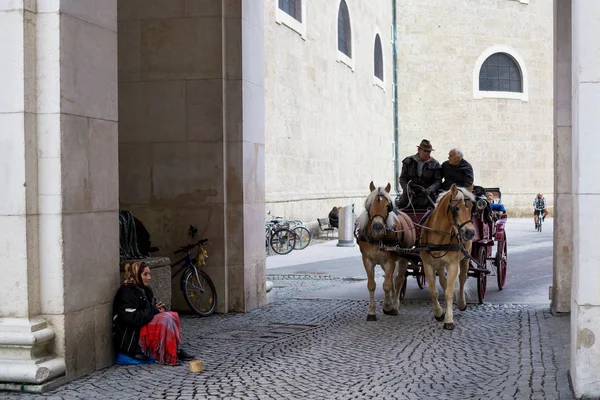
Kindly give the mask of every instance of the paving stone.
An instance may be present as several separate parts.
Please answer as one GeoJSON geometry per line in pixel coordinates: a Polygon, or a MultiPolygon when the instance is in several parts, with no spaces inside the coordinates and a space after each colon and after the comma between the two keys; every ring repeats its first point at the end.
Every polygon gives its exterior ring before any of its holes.
{"type": "Polygon", "coordinates": [[[172,368],[155,365],[110,367],[81,378],[42,396],[6,392],[0,393],[1,399],[140,399],[335,399],[520,399],[524,398],[573,399],[567,379],[567,365],[557,321],[544,305],[490,304],[471,306],[464,312],[455,311],[455,331],[446,331],[432,317],[431,303],[404,301],[396,317],[379,314],[382,304],[378,303],[378,322],[366,322],[367,301],[311,299],[297,298],[303,291],[346,285],[348,281],[326,277],[302,276],[270,277],[277,288],[275,301],[259,310],[247,314],[215,315],[205,319],[182,315],[181,322],[185,346],[204,360],[205,372],[198,374],[191,374],[186,365],[172,368]]]}

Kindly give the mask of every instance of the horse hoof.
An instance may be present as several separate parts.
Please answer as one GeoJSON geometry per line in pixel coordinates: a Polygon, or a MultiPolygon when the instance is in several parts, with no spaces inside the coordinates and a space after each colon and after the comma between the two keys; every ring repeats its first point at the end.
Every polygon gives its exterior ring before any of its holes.
{"type": "Polygon", "coordinates": [[[460,305],[458,308],[460,312],[461,310],[461,312],[466,310],[467,309],[467,305],[465,303],[464,307],[461,308],[460,305]]]}
{"type": "Polygon", "coordinates": [[[444,312],[441,316],[437,317],[434,314],[434,318],[439,322],[443,321],[445,318],[445,314],[444,312]]]}
{"type": "Polygon", "coordinates": [[[454,328],[454,323],[444,323],[443,328],[443,329],[448,330],[453,330],[454,328]]]}
{"type": "Polygon", "coordinates": [[[370,313],[367,317],[367,321],[376,321],[377,319],[376,315],[372,315],[370,313]]]}
{"type": "Polygon", "coordinates": [[[393,316],[397,316],[398,314],[398,310],[396,309],[391,309],[387,311],[385,309],[384,312],[383,310],[384,314],[393,316]]]}

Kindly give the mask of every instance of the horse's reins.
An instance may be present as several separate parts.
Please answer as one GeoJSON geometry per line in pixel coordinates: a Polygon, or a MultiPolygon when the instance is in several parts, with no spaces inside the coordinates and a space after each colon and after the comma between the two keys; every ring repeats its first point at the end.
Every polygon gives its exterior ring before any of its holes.
{"type": "Polygon", "coordinates": [[[472,218],[460,224],[456,219],[456,212],[458,209],[458,205],[453,205],[452,202],[460,202],[460,199],[450,199],[448,205],[447,212],[451,212],[453,219],[453,223],[451,232],[440,232],[446,234],[450,234],[450,241],[454,237],[456,237],[458,244],[438,244],[430,245],[427,243],[428,233],[433,229],[425,227],[426,242],[427,250],[433,258],[441,258],[446,256],[449,251],[454,251],[459,250],[464,253],[462,254],[469,255],[464,246],[460,231],[467,223],[472,223],[472,218]],[[445,251],[445,253],[438,257],[436,257],[431,253],[434,251],[445,251]],[[431,249],[433,246],[434,250],[431,249]]]}
{"type": "MultiPolygon", "coordinates": [[[[411,188],[412,180],[407,183],[407,197],[409,202],[408,204],[411,208],[414,214],[416,214],[415,208],[414,207],[412,203],[412,190],[413,189],[409,190],[410,186],[411,188]]],[[[429,195],[425,195],[426,197],[435,208],[435,203],[431,198],[429,195]]],[[[424,189],[420,185],[421,189],[424,189]]]]}

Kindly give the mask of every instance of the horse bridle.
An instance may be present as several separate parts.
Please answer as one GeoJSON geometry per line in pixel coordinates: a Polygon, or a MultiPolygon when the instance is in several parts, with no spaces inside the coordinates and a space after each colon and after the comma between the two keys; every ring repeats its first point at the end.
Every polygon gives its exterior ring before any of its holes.
{"type": "Polygon", "coordinates": [[[464,200],[456,199],[450,199],[449,202],[447,211],[451,213],[453,218],[453,232],[451,232],[451,236],[456,235],[459,239],[459,243],[462,242],[462,238],[460,236],[460,230],[466,225],[473,222],[471,218],[464,222],[459,224],[459,223],[456,219],[456,214],[458,213],[459,207],[458,205],[453,205],[454,202],[458,202],[463,201],[468,209],[467,202],[469,200],[463,199],[464,200]]]}
{"type": "MultiPolygon", "coordinates": [[[[372,217],[370,211],[370,207],[365,207],[366,211],[367,211],[367,215],[369,218],[369,224],[372,224],[374,218],[379,217],[383,218],[384,223],[388,217],[381,214],[374,214],[372,217]]],[[[393,204],[388,199],[388,204],[386,208],[387,208],[388,216],[393,210],[393,204]]],[[[386,196],[380,195],[377,196],[384,197],[386,196]]]]}

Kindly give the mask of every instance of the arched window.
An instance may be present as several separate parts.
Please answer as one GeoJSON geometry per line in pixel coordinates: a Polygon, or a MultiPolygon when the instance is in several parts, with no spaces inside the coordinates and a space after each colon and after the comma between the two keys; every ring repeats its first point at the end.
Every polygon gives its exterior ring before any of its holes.
{"type": "Polygon", "coordinates": [[[384,78],[383,69],[383,60],[382,47],[381,40],[379,34],[376,34],[375,38],[374,49],[374,76],[379,78],[382,82],[384,78]]]}
{"type": "Polygon", "coordinates": [[[482,65],[479,74],[479,91],[486,91],[513,92],[523,93],[522,77],[521,70],[517,62],[508,54],[499,52],[489,56],[482,65]]]}
{"type": "Polygon", "coordinates": [[[352,57],[351,32],[349,13],[347,5],[345,0],[341,0],[340,2],[338,14],[338,50],[343,53],[350,58],[352,57]]]}

